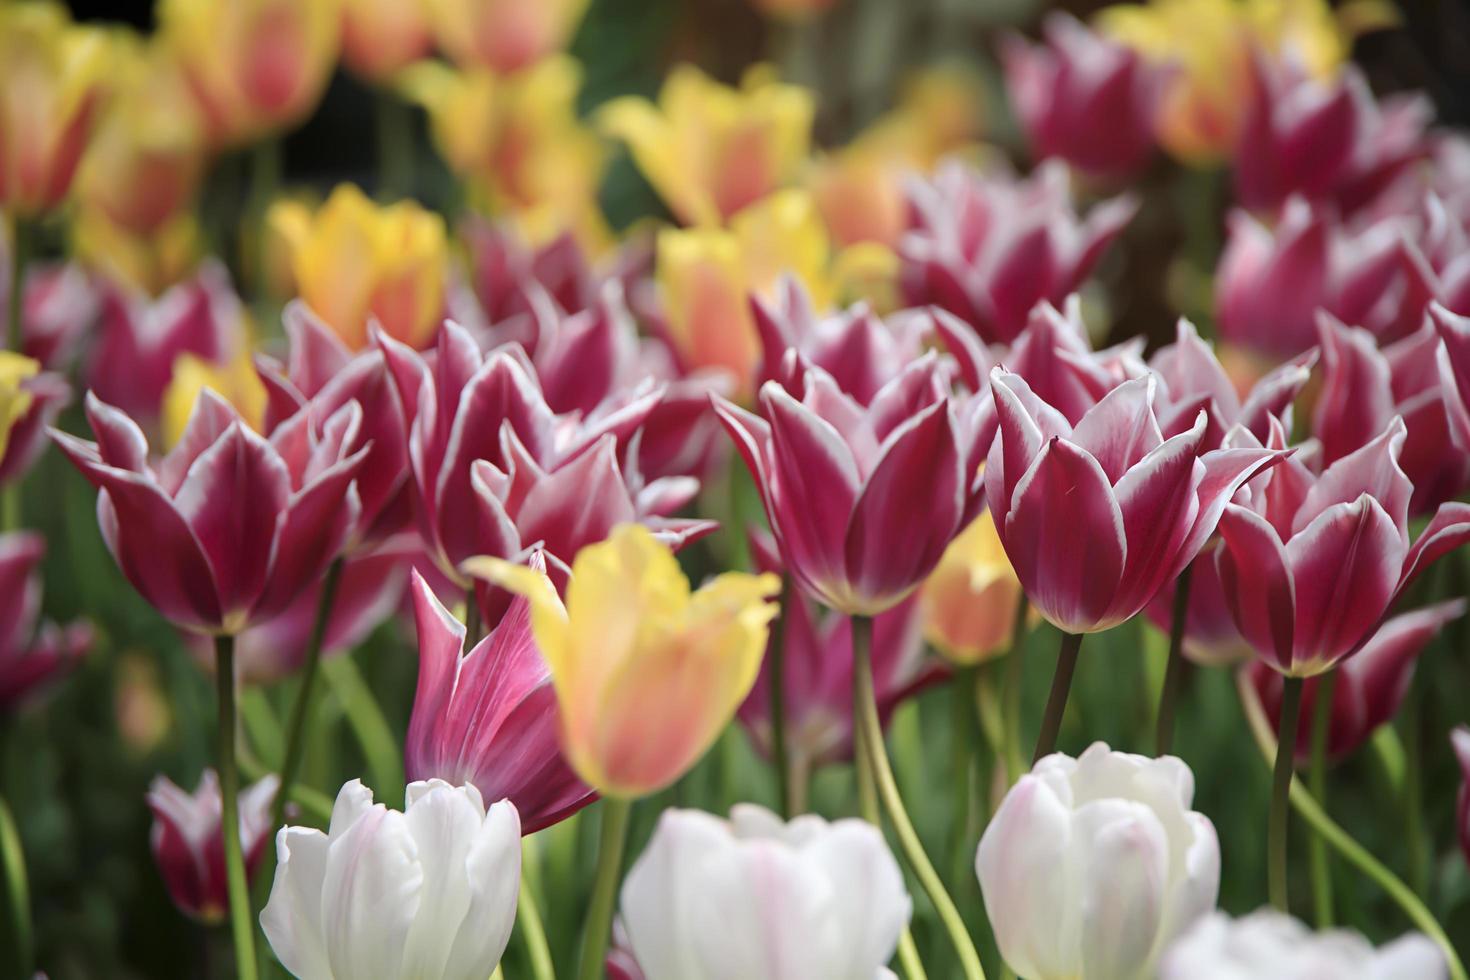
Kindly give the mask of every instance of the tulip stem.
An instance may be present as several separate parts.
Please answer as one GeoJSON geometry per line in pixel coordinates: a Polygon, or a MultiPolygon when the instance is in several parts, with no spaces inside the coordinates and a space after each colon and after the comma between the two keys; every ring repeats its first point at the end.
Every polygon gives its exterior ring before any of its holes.
{"type": "Polygon", "coordinates": [[[926,854],[905,808],[886,753],[873,680],[870,651],[872,622],[868,617],[852,616],[854,704],[854,732],[861,733],[859,770],[867,769],[892,823],[902,851],[912,870],[934,905],[955,949],[967,980],[984,980],[984,973],[977,951],[955,904],[926,854]]]}
{"type": "Polygon", "coordinates": [[[1284,677],[1268,829],[1268,881],[1270,903],[1283,912],[1289,912],[1289,903],[1287,873],[1288,801],[1293,772],[1293,758],[1297,739],[1303,682],[1300,677],[1284,677]]]}
{"type": "Polygon", "coordinates": [[[613,797],[603,797],[597,870],[587,915],[578,974],[579,980],[600,980],[604,976],[606,953],[620,878],[632,801],[613,797]]]}
{"type": "MultiPolygon", "coordinates": [[[[1444,953],[1451,980],[1470,980],[1455,948],[1431,912],[1407,885],[1331,818],[1300,780],[1293,778],[1289,781],[1290,803],[1315,831],[1347,861],[1381,887],[1400,908],[1413,925],[1434,941],[1444,953]]],[[[1237,689],[1250,728],[1262,754],[1268,761],[1280,755],[1278,744],[1274,744],[1265,712],[1245,672],[1237,673],[1237,689]]]]}
{"type": "Polygon", "coordinates": [[[1193,563],[1186,566],[1176,581],[1173,602],[1168,657],[1156,720],[1156,756],[1171,755],[1176,713],[1176,705],[1185,667],[1183,644],[1187,621],[1191,587],[1193,563]]]}
{"type": "Polygon", "coordinates": [[[7,350],[18,353],[22,352],[24,345],[24,332],[22,322],[24,311],[24,283],[30,248],[30,228],[26,219],[17,214],[13,218],[11,226],[10,255],[10,285],[8,299],[7,334],[7,350]]]}
{"type": "MultiPolygon", "coordinates": [[[[1313,796],[1325,807],[1327,790],[1326,783],[1327,751],[1334,693],[1338,675],[1334,668],[1320,679],[1315,691],[1309,781],[1309,787],[1313,796]]],[[[1315,833],[1309,838],[1308,847],[1316,927],[1325,930],[1333,925],[1333,888],[1330,864],[1325,842],[1320,833],[1315,833]]]]}
{"type": "Polygon", "coordinates": [[[927,976],[910,929],[906,923],[900,934],[897,949],[897,954],[900,965],[907,980],[927,980],[927,976]]]}
{"type": "Polygon", "coordinates": [[[341,656],[323,664],[322,669],[337,699],[340,703],[365,758],[374,789],[383,797],[401,799],[404,788],[403,756],[393,730],[367,681],[351,656],[341,656]]]}
{"type": "Polygon", "coordinates": [[[1065,710],[1082,640],[1082,634],[1063,633],[1055,672],[1032,761],[1033,765],[1054,750],[1065,710]]]}
{"type": "Polygon", "coordinates": [[[8,964],[0,962],[5,971],[2,975],[22,978],[31,976],[33,961],[33,938],[30,914],[29,886],[23,850],[17,826],[4,797],[0,795],[0,869],[3,873],[4,897],[8,914],[8,948],[11,952],[8,964]]]}
{"type": "Polygon", "coordinates": [[[793,815],[793,793],[791,783],[791,769],[788,753],[785,722],[785,647],[786,627],[791,603],[803,601],[794,591],[790,575],[785,573],[782,577],[779,614],[772,627],[769,654],[769,721],[771,729],[771,750],[776,771],[778,807],[783,820],[789,820],[793,815]]]}
{"type": "Polygon", "coordinates": [[[410,107],[386,90],[376,94],[376,134],[380,182],[378,198],[389,201],[412,196],[414,189],[414,149],[413,118],[410,107]]]}
{"type": "Polygon", "coordinates": [[[473,648],[480,641],[483,628],[475,585],[471,584],[466,588],[465,626],[466,630],[465,647],[467,651],[473,648]]]}
{"type": "Polygon", "coordinates": [[[1005,672],[1004,715],[1004,750],[1008,785],[1014,785],[1023,774],[1024,766],[1021,747],[1022,739],[1022,699],[1024,675],[1024,645],[1027,633],[1027,620],[1029,612],[1029,601],[1024,591],[1019,591],[1005,672]]]}
{"type": "Polygon", "coordinates": [[[256,980],[257,972],[252,910],[239,831],[238,801],[239,775],[236,760],[236,720],[234,652],[234,636],[221,634],[215,637],[217,699],[218,703],[218,762],[221,797],[221,832],[223,840],[231,925],[238,980],[256,980]]]}
{"type": "Polygon", "coordinates": [[[257,142],[251,152],[248,215],[253,237],[249,243],[249,254],[243,257],[242,265],[246,266],[246,274],[257,286],[259,295],[268,294],[267,260],[267,218],[270,207],[279,190],[283,166],[281,141],[278,137],[268,137],[257,142]]]}
{"type": "Polygon", "coordinates": [[[1423,831],[1423,735],[1421,722],[1421,696],[1415,679],[1411,677],[1401,713],[1405,754],[1403,792],[1408,884],[1416,894],[1425,895],[1428,876],[1428,860],[1423,831]]]}
{"type": "Polygon", "coordinates": [[[288,723],[286,746],[280,774],[280,781],[272,805],[270,825],[273,831],[282,826],[285,816],[285,809],[298,774],[305,747],[304,735],[313,704],[313,697],[326,631],[342,575],[344,560],[340,556],[329,565],[322,583],[317,609],[309,641],[300,684],[288,723]]]}
{"type": "Polygon", "coordinates": [[[542,917],[527,875],[523,871],[518,897],[518,912],[516,924],[524,942],[531,967],[531,976],[537,980],[555,980],[555,971],[542,917]]]}

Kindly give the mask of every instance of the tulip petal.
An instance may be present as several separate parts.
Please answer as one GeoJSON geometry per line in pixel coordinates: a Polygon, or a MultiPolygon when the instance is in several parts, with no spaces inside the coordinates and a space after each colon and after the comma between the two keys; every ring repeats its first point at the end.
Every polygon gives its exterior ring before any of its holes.
{"type": "Polygon", "coordinates": [[[1394,402],[1389,364],[1380,352],[1372,334],[1360,328],[1347,326],[1328,314],[1322,313],[1317,320],[1322,352],[1323,384],[1315,408],[1313,430],[1322,444],[1324,462],[1331,463],[1366,445],[1388,425],[1394,416],[1394,402]]]}
{"type": "Polygon", "coordinates": [[[331,977],[332,969],[325,943],[322,896],[322,886],[328,859],[329,838],[318,829],[304,827],[281,827],[276,836],[277,864],[269,900],[260,915],[260,923],[272,950],[283,967],[295,976],[305,978],[331,977]]]}
{"type": "Polygon", "coordinates": [[[1169,439],[1127,471],[1114,488],[1126,536],[1127,562],[1118,594],[1113,599],[1111,615],[1127,619],[1142,610],[1166,582],[1174,579],[1194,556],[1181,552],[1199,513],[1197,490],[1205,475],[1205,465],[1197,459],[1207,420],[1201,413],[1192,429],[1169,439]]]}
{"type": "Polygon", "coordinates": [[[585,453],[536,483],[526,496],[516,520],[521,540],[528,542],[540,541],[549,553],[570,562],[582,546],[605,539],[617,524],[632,522],[637,516],[617,462],[614,436],[607,434],[600,439],[593,450],[585,453]]]}
{"type": "Polygon", "coordinates": [[[1300,534],[1307,525],[1332,506],[1355,501],[1362,493],[1373,497],[1389,516],[1402,535],[1407,536],[1407,514],[1413,487],[1398,461],[1407,433],[1403,420],[1396,415],[1386,428],[1373,440],[1331,464],[1314,483],[1296,513],[1293,523],[1293,535],[1300,534]]]}
{"type": "Polygon", "coordinates": [[[388,811],[380,804],[372,807],[340,834],[334,825],[321,882],[324,935],[332,976],[355,977],[397,976],[407,938],[420,906],[424,880],[417,847],[402,812],[388,811]]]}
{"type": "Polygon", "coordinates": [[[1154,412],[1154,404],[1157,381],[1153,374],[1119,384],[1084,415],[1072,432],[1072,441],[1095,458],[1112,486],[1116,485],[1126,472],[1164,441],[1154,412]]]}
{"type": "Polygon", "coordinates": [[[515,918],[521,878],[521,827],[515,806],[503,800],[491,805],[463,863],[470,887],[470,905],[464,917],[465,927],[458,930],[443,973],[444,980],[479,980],[488,966],[499,962],[507,945],[515,918]]]}
{"type": "Polygon", "coordinates": [[[984,475],[989,506],[995,515],[997,528],[1004,539],[1006,516],[1014,504],[1015,487],[1027,472],[1049,437],[1070,435],[1071,429],[1064,418],[1035,395],[1023,379],[1000,368],[992,369],[990,379],[998,426],[997,434],[989,449],[989,456],[984,475]]]}
{"type": "Polygon", "coordinates": [[[1073,816],[1076,836],[1089,842],[1077,900],[1083,909],[1080,955],[1088,974],[1106,977],[1144,976],[1165,914],[1171,843],[1159,818],[1148,806],[1132,800],[1102,799],[1082,805],[1073,816]]]}
{"type": "Polygon", "coordinates": [[[257,615],[265,619],[287,607],[300,589],[320,575],[329,563],[340,555],[359,519],[361,507],[353,481],[369,451],[366,447],[322,473],[315,481],[290,497],[275,529],[274,546],[270,561],[270,574],[256,607],[257,615]]]}
{"type": "Polygon", "coordinates": [[[1287,552],[1275,530],[1259,515],[1239,505],[1227,504],[1217,525],[1224,543],[1216,557],[1219,576],[1233,617],[1241,633],[1261,657],[1272,662],[1276,669],[1286,671],[1292,667],[1296,616],[1295,585],[1287,552]]]}
{"type": "Polygon", "coordinates": [[[1397,599],[1408,586],[1433,563],[1470,539],[1470,504],[1458,502],[1449,502],[1440,506],[1413,544],[1404,560],[1403,569],[1395,595],[1397,599]]]}

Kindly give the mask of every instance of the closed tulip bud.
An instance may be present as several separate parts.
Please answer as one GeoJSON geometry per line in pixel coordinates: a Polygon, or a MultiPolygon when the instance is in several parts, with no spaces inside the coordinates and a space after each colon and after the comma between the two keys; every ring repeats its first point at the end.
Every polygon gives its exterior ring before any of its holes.
{"type": "Polygon", "coordinates": [[[22,532],[0,535],[0,720],[11,714],[47,685],[63,676],[80,662],[92,644],[92,631],[86,624],[75,623],[61,628],[49,621],[39,622],[41,601],[41,580],[37,570],[46,549],[45,540],[38,534],[22,532]]]}
{"type": "Polygon", "coordinates": [[[1248,980],[1268,976],[1276,980],[1444,980],[1449,975],[1443,954],[1428,937],[1415,932],[1376,949],[1361,934],[1341,928],[1314,933],[1300,921],[1273,909],[1263,909],[1234,920],[1221,911],[1205,917],[1173,944],[1161,962],[1158,980],[1248,980]]]}
{"type": "Polygon", "coordinates": [[[419,349],[431,343],[443,316],[448,257],[447,233],[442,219],[409,200],[381,207],[370,200],[353,184],[340,184],[313,215],[297,202],[280,202],[273,206],[267,218],[289,244],[296,290],[307,306],[337,333],[347,347],[356,350],[368,345],[370,323],[376,322],[388,336],[419,349]]]}
{"type": "Polygon", "coordinates": [[[1022,588],[1007,558],[989,511],[978,517],[953,540],[919,591],[919,610],[925,639],[948,659],[959,664],[975,664],[1007,651],[1014,628],[1022,588]]]}
{"type": "Polygon", "coordinates": [[[52,2],[9,3],[0,9],[0,130],[0,207],[23,217],[35,217],[56,207],[69,192],[79,161],[91,139],[106,96],[112,39],[103,30],[71,24],[64,4],[52,2]]]}
{"type": "Polygon", "coordinates": [[[424,0],[342,0],[342,59],[349,69],[361,78],[372,83],[383,83],[404,67],[427,54],[434,44],[424,0]]]}
{"type": "Polygon", "coordinates": [[[501,74],[513,74],[529,67],[568,45],[581,20],[590,0],[426,0],[435,36],[441,48],[463,67],[482,67],[501,74]]]}
{"type": "Polygon", "coordinates": [[[551,671],[561,714],[561,739],[564,752],[579,777],[603,794],[618,797],[640,797],[668,786],[695,764],[730,720],[756,678],[776,605],[766,601],[780,589],[777,576],[724,573],[694,592],[670,551],[643,526],[621,525],[604,541],[578,551],[563,604],[545,573],[493,559],[471,559],[468,570],[529,598],[535,642],[551,671]]]}
{"type": "Polygon", "coordinates": [[[808,157],[815,106],[813,95],[801,87],[780,83],[769,66],[756,66],[747,71],[739,89],[716,82],[691,65],[680,65],[671,72],[660,91],[657,106],[637,96],[616,99],[598,110],[603,130],[628,145],[638,167],[677,218],[685,224],[717,225],[792,181],[808,157]]]}
{"type": "Polygon", "coordinates": [[[899,867],[877,827],[851,818],[831,823],[808,814],[786,823],[762,807],[742,803],[732,809],[729,821],[695,810],[666,809],[647,847],[625,877],[620,899],[622,937],[644,980],[714,980],[725,977],[760,977],[764,980],[869,980],[892,975],[885,969],[913,910],[899,867]]]}
{"type": "Polygon", "coordinates": [[[1076,759],[1057,753],[1044,758],[1008,792],[980,841],[976,864],[986,909],[1006,964],[1029,980],[1133,980],[1151,975],[1161,953],[1177,935],[1216,906],[1221,856],[1215,828],[1206,816],[1191,810],[1195,781],[1189,768],[1175,756],[1153,759],[1114,751],[1097,742],[1076,759]]]}
{"type": "MultiPolygon", "coordinates": [[[[165,776],[155,776],[146,799],[154,817],[150,838],[153,856],[173,902],[181,912],[203,923],[216,924],[224,920],[229,905],[221,814],[222,804],[218,778],[213,770],[206,770],[192,795],[184,791],[165,776]]],[[[238,831],[248,877],[254,875],[270,837],[269,813],[279,782],[273,774],[242,790],[239,796],[238,831]]]]}
{"type": "Polygon", "coordinates": [[[301,980],[366,977],[394,980],[429,977],[445,980],[483,980],[494,972],[509,939],[516,912],[521,862],[520,825],[514,804],[501,800],[487,809],[474,786],[455,787],[439,780],[409,783],[402,812],[373,803],[372,792],[354,779],[339,791],[327,832],[305,827],[282,827],[276,835],[277,867],[270,896],[259,921],[280,964],[301,980]]]}
{"type": "Polygon", "coordinates": [[[1461,785],[1457,796],[1456,811],[1456,828],[1460,844],[1467,863],[1470,863],[1470,727],[1461,725],[1451,732],[1451,743],[1461,771],[1461,785]]]}

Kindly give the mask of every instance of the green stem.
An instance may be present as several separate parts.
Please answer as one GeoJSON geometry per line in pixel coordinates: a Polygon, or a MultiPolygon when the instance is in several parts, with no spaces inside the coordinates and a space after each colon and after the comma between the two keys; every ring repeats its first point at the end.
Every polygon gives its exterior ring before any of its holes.
{"type": "Polygon", "coordinates": [[[1042,758],[1054,751],[1064,714],[1082,640],[1082,634],[1063,633],[1055,672],[1032,761],[1033,766],[1042,758]]]}
{"type": "Polygon", "coordinates": [[[31,976],[33,965],[33,941],[28,880],[23,850],[16,823],[4,798],[0,795],[0,869],[3,873],[4,894],[9,932],[6,946],[10,951],[9,963],[3,975],[24,978],[31,976]]]}
{"type": "Polygon", "coordinates": [[[24,312],[24,286],[26,270],[29,261],[30,241],[30,227],[26,220],[17,214],[13,218],[11,225],[10,257],[11,261],[7,324],[7,349],[18,353],[23,350],[24,334],[22,323],[24,312]]]}
{"type": "Polygon", "coordinates": [[[246,274],[257,284],[259,295],[266,295],[266,271],[267,233],[266,220],[269,209],[279,190],[283,167],[281,143],[278,137],[266,137],[255,144],[250,159],[250,184],[247,219],[254,236],[249,245],[249,254],[245,256],[246,274]]]}
{"type": "Polygon", "coordinates": [[[978,744],[981,740],[977,715],[977,688],[979,680],[979,668],[969,665],[957,669],[951,678],[951,782],[950,791],[953,803],[951,834],[951,851],[955,855],[953,867],[962,869],[967,862],[965,858],[975,794],[972,783],[978,752],[978,744]]]}
{"type": "Polygon", "coordinates": [[[465,647],[466,651],[473,648],[482,637],[483,628],[475,585],[471,583],[466,589],[465,625],[466,629],[465,647]]]}
{"type": "Polygon", "coordinates": [[[1403,794],[1408,884],[1417,895],[1426,895],[1428,875],[1428,857],[1423,830],[1423,735],[1421,721],[1422,701],[1417,683],[1411,679],[1401,712],[1405,753],[1404,786],[1403,794]]]}
{"type": "Polygon", "coordinates": [[[790,574],[783,574],[778,618],[772,626],[769,657],[769,722],[771,730],[771,751],[776,773],[778,806],[782,819],[789,820],[793,814],[791,771],[787,746],[784,703],[785,699],[785,675],[784,662],[786,627],[791,603],[804,601],[793,589],[790,574]]]}
{"type": "Polygon", "coordinates": [[[899,962],[905,977],[909,980],[927,980],[927,975],[910,930],[906,924],[900,935],[897,950],[899,962]]]}
{"type": "Polygon", "coordinates": [[[1270,903],[1283,912],[1289,912],[1287,864],[1289,817],[1288,800],[1293,773],[1293,758],[1296,746],[1303,681],[1297,677],[1284,677],[1276,756],[1274,766],[1268,829],[1268,876],[1270,903]]]}
{"type": "Polygon", "coordinates": [[[1185,567],[1176,582],[1173,603],[1168,658],[1157,715],[1156,746],[1156,755],[1160,757],[1171,754],[1176,713],[1176,704],[1185,666],[1182,648],[1186,627],[1193,567],[1192,563],[1185,567]]]}
{"type": "Polygon", "coordinates": [[[1004,706],[1005,744],[1004,753],[1008,784],[1013,785],[1025,771],[1021,747],[1022,741],[1022,699],[1024,676],[1024,644],[1027,632],[1027,620],[1029,612],[1029,601],[1023,590],[1018,595],[1004,680],[1004,706]]]}
{"type": "Polygon", "coordinates": [[[531,967],[531,974],[534,980],[555,980],[555,971],[542,917],[534,894],[527,876],[523,872],[518,898],[517,930],[524,942],[531,967]]]}
{"type": "Polygon", "coordinates": [[[286,747],[280,775],[280,782],[272,804],[271,817],[271,829],[279,828],[284,820],[286,802],[289,798],[299,771],[305,748],[304,734],[311,711],[326,630],[342,576],[344,560],[339,556],[329,566],[324,578],[309,642],[299,690],[296,696],[288,724],[286,747]]]}
{"type": "Polygon", "coordinates": [[[906,811],[887,757],[877,705],[871,665],[871,641],[872,621],[869,617],[853,616],[852,620],[855,732],[861,731],[865,765],[859,766],[870,770],[880,799],[892,823],[902,851],[912,870],[934,905],[959,958],[964,975],[969,980],[984,980],[984,974],[977,951],[956,906],[930,861],[906,811]]]}
{"type": "MultiPolygon", "coordinates": [[[[1452,980],[1470,980],[1455,948],[1434,916],[1410,888],[1331,818],[1301,781],[1294,778],[1289,781],[1290,802],[1305,821],[1335,850],[1349,863],[1376,883],[1405,914],[1412,924],[1439,945],[1445,956],[1452,980]]],[[[1244,671],[1237,672],[1237,688],[1249,725],[1262,754],[1267,761],[1280,754],[1272,736],[1265,713],[1244,671]]]]}
{"type": "Polygon", "coordinates": [[[404,785],[402,758],[394,733],[365,679],[351,656],[342,656],[323,663],[321,669],[340,703],[365,757],[379,799],[401,799],[404,785]]]}
{"type": "Polygon", "coordinates": [[[232,934],[239,980],[256,980],[257,971],[252,910],[239,831],[238,801],[239,775],[236,763],[236,719],[234,653],[234,636],[220,635],[215,638],[216,661],[215,665],[218,708],[218,764],[221,795],[221,832],[223,839],[232,934]]]}
{"type": "Polygon", "coordinates": [[[866,617],[853,616],[851,622],[851,642],[853,661],[852,714],[853,761],[860,815],[865,821],[881,827],[881,817],[874,777],[874,769],[870,762],[871,749],[868,732],[861,722],[865,712],[865,698],[858,678],[859,649],[863,649],[862,658],[870,661],[870,654],[867,649],[870,642],[871,620],[866,617]]]}
{"type": "MultiPolygon", "coordinates": [[[[1332,713],[1332,704],[1338,675],[1335,668],[1319,679],[1316,689],[1311,740],[1311,756],[1309,784],[1312,795],[1325,806],[1327,789],[1326,783],[1327,749],[1332,713]]],[[[1330,864],[1325,842],[1320,834],[1312,834],[1308,843],[1315,920],[1317,928],[1326,929],[1333,925],[1333,890],[1330,864]]]]}
{"type": "Polygon", "coordinates": [[[376,94],[376,122],[377,152],[380,178],[379,199],[391,200],[413,196],[414,189],[414,142],[412,109],[387,90],[381,90],[376,94]]]}
{"type": "Polygon", "coordinates": [[[632,801],[604,796],[602,809],[597,871],[587,916],[578,976],[579,980],[600,980],[604,975],[606,953],[622,867],[622,862],[632,801]]]}

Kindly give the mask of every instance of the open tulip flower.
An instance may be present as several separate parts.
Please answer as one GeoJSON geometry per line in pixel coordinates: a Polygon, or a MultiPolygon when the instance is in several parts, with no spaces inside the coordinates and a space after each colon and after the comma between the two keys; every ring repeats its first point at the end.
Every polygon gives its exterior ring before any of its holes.
{"type": "Polygon", "coordinates": [[[31,358],[0,349],[0,484],[13,482],[29,470],[44,446],[46,431],[70,400],[73,391],[61,375],[40,370],[40,363],[31,358]]]}
{"type": "Polygon", "coordinates": [[[871,980],[894,976],[885,967],[913,910],[901,873],[878,828],[853,818],[829,823],[816,815],[802,815],[787,823],[761,807],[742,803],[733,808],[728,822],[698,810],[665,810],[645,851],[630,869],[621,891],[621,931],[643,980],[715,980],[728,977],[759,977],[763,980],[871,980]]]}
{"type": "Polygon", "coordinates": [[[829,373],[809,367],[795,393],[772,380],[761,387],[762,418],[718,398],[715,407],[756,483],[786,568],[808,594],[844,615],[874,615],[897,605],[932,571],[951,540],[984,506],[978,466],[992,430],[983,397],[959,399],[949,394],[938,357],[931,353],[917,360],[881,388],[866,407],[842,392],[829,373]]]}
{"type": "Polygon", "coordinates": [[[582,779],[603,794],[623,798],[643,796],[668,786],[692,766],[720,734],[755,681],[776,606],[766,601],[780,589],[777,576],[724,573],[694,592],[667,546],[638,524],[617,527],[607,541],[585,547],[576,555],[564,605],[544,572],[494,559],[477,558],[466,564],[469,570],[529,598],[535,642],[551,671],[561,715],[561,742],[568,759],[582,779]]]}
{"type": "MultiPolygon", "coordinates": [[[[1298,460],[1290,459],[1249,486],[1239,501],[1228,504],[1218,526],[1224,543],[1218,557],[1220,576],[1230,608],[1243,635],[1264,662],[1287,677],[1309,677],[1324,672],[1368,643],[1408,584],[1431,563],[1470,538],[1470,504],[1442,504],[1412,545],[1406,520],[1412,487],[1398,462],[1406,437],[1404,422],[1396,417],[1381,434],[1363,447],[1341,458],[1316,477],[1298,460]]],[[[1271,443],[1281,445],[1279,427],[1271,443]]]]}
{"type": "MultiPolygon", "coordinates": [[[[439,602],[423,578],[414,571],[412,593],[419,643],[419,678],[405,746],[406,774],[410,780],[441,779],[455,785],[473,783],[484,798],[509,799],[520,813],[522,833],[529,834],[565,819],[595,799],[593,791],[577,777],[563,758],[559,745],[560,715],[549,669],[533,639],[529,599],[518,595],[494,630],[464,652],[465,629],[439,602]]],[[[532,556],[531,569],[545,571],[538,553],[532,556]]]]}
{"type": "Polygon", "coordinates": [[[1470,453],[1470,317],[1460,316],[1437,304],[1431,304],[1430,317],[1443,345],[1436,357],[1439,378],[1450,437],[1462,453],[1470,453]]]}
{"type": "Polygon", "coordinates": [[[86,407],[96,444],[52,429],[52,438],[99,492],[97,514],[107,546],[131,583],[162,615],[181,628],[215,634],[233,634],[282,612],[338,556],[357,523],[360,506],[353,481],[367,453],[346,451],[361,423],[361,408],[351,402],[325,421],[319,435],[306,430],[299,439],[267,441],[242,422],[234,408],[207,389],[199,397],[181,442],[157,463],[149,462],[147,438],[129,416],[89,394],[86,407]]]}
{"type": "MultiPolygon", "coordinates": [[[[187,793],[165,776],[159,775],[152,781],[147,799],[154,816],[150,844],[156,864],[173,901],[182,913],[202,922],[216,925],[224,920],[228,904],[222,829],[222,804],[218,777],[214,771],[206,768],[194,793],[187,793]]],[[[280,780],[272,773],[239,793],[239,834],[248,876],[254,874],[270,840],[269,810],[280,780]]]]}
{"type": "MultiPolygon", "coordinates": [[[[20,352],[40,362],[44,369],[61,370],[73,364],[84,336],[91,331],[97,319],[100,298],[98,286],[82,266],[75,262],[32,263],[27,266],[22,315],[23,333],[20,352]]],[[[8,309],[11,270],[0,273],[0,299],[8,309]]],[[[0,260],[8,266],[14,264],[9,243],[0,238],[0,260]]]]}
{"type": "Polygon", "coordinates": [[[369,977],[391,980],[432,977],[448,980],[483,980],[493,973],[509,940],[519,893],[521,856],[519,820],[514,805],[504,799],[487,807],[474,785],[455,787],[438,779],[409,783],[402,812],[374,803],[372,791],[353,779],[338,792],[327,833],[310,827],[284,826],[276,834],[277,868],[269,900],[260,917],[261,927],[282,965],[299,980],[369,977]]]}
{"type": "Polygon", "coordinates": [[[0,705],[0,718],[8,716],[44,687],[62,676],[80,662],[92,644],[92,629],[80,622],[62,628],[49,621],[38,624],[41,601],[41,582],[36,570],[45,552],[45,542],[35,533],[18,532],[0,535],[0,705]]]}
{"type": "Polygon", "coordinates": [[[1189,430],[1164,439],[1154,407],[1159,382],[1152,375],[1122,383],[1073,425],[1031,391],[1023,379],[999,367],[990,376],[999,427],[984,473],[987,498],[1005,549],[1028,596],[1041,614],[1067,634],[1099,632],[1120,624],[1142,610],[1167,582],[1174,580],[1205,546],[1230,498],[1246,481],[1273,463],[1278,454],[1260,449],[1202,451],[1208,415],[1202,410],[1189,430]]]}
{"type": "Polygon", "coordinates": [[[1100,204],[1082,219],[1073,208],[1065,166],[1054,160],[1039,166],[1033,176],[1021,179],[982,175],[957,164],[945,165],[931,182],[915,184],[911,197],[915,225],[900,243],[900,285],[909,305],[937,304],[966,322],[988,343],[1010,343],[1025,326],[1030,312],[1041,299],[1056,303],[1076,290],[1135,213],[1137,203],[1125,195],[1100,204]]]}

